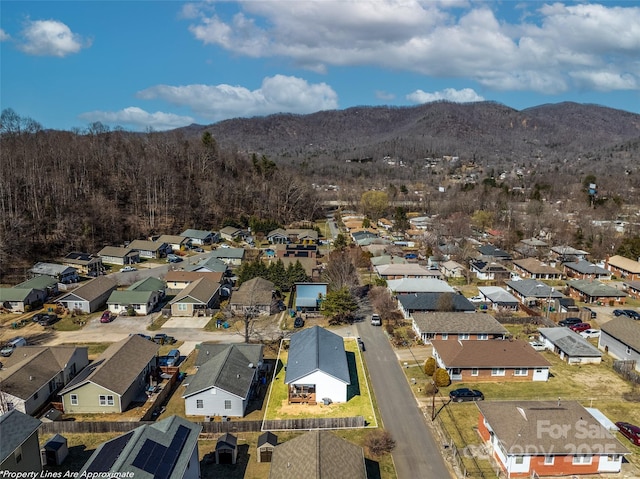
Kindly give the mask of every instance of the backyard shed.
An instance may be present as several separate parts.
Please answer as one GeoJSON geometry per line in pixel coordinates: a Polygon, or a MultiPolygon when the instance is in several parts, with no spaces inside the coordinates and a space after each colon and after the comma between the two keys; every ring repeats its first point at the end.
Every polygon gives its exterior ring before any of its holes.
{"type": "Polygon", "coordinates": [[[41,449],[41,459],[43,465],[52,466],[57,466],[61,465],[69,454],[67,443],[67,439],[59,434],[56,434],[45,443],[41,449]]]}
{"type": "Polygon", "coordinates": [[[215,452],[216,464],[236,464],[237,456],[237,438],[233,435],[229,433],[226,433],[219,437],[216,443],[215,452]]]}
{"type": "Polygon", "coordinates": [[[259,436],[257,444],[257,462],[271,462],[273,453],[273,450],[277,444],[277,436],[272,433],[267,431],[259,436]]]}

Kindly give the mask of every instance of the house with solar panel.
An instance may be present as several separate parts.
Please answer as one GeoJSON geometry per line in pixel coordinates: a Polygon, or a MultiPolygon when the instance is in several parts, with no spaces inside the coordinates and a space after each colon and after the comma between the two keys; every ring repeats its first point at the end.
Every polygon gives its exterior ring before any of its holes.
{"type": "Polygon", "coordinates": [[[154,382],[158,382],[153,376],[159,372],[156,355],[161,346],[138,335],[132,335],[111,345],[93,362],[72,379],[59,393],[65,413],[123,413],[132,402],[144,402],[147,398],[146,392],[154,382]]]}
{"type": "Polygon", "coordinates": [[[91,477],[91,474],[102,473],[102,477],[115,477],[115,473],[130,473],[129,477],[140,479],[200,479],[200,468],[197,439],[202,427],[175,415],[156,423],[142,426],[100,445],[91,456],[80,471],[80,477],[91,477]]]}
{"type": "Polygon", "coordinates": [[[288,386],[288,402],[315,404],[319,401],[328,402],[346,402],[348,398],[347,389],[351,382],[348,363],[343,338],[319,326],[315,326],[295,333],[291,336],[285,377],[285,382],[288,386]]]}
{"type": "Polygon", "coordinates": [[[223,416],[244,417],[249,401],[256,396],[260,376],[263,366],[263,345],[257,344],[212,344],[204,343],[199,346],[196,364],[198,369],[195,375],[189,377],[185,390],[182,396],[185,401],[185,411],[186,415],[203,416],[223,416]]]}

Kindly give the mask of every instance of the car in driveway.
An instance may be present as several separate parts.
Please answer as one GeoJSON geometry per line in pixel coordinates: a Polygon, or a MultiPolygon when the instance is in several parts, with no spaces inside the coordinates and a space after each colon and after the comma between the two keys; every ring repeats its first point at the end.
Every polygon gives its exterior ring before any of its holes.
{"type": "Polygon", "coordinates": [[[626,309],[622,311],[625,313],[623,314],[630,318],[636,320],[640,320],[640,313],[634,310],[626,309]]]}
{"type": "Polygon", "coordinates": [[[120,272],[130,272],[137,271],[137,268],[133,267],[134,266],[127,265],[120,269],[120,272]]]}
{"type": "Polygon", "coordinates": [[[56,314],[45,314],[38,320],[38,324],[42,326],[50,326],[57,322],[59,318],[58,318],[56,314]]]}
{"type": "Polygon", "coordinates": [[[612,313],[615,317],[626,315],[624,311],[625,310],[618,309],[614,309],[612,313]]]}
{"type": "Polygon", "coordinates": [[[175,338],[173,336],[169,336],[163,333],[159,333],[154,335],[153,340],[154,342],[162,345],[167,344],[172,344],[176,342],[175,338]]]}
{"type": "Polygon", "coordinates": [[[5,357],[9,357],[13,353],[15,349],[19,347],[26,346],[28,341],[23,337],[15,337],[7,342],[0,350],[0,356],[5,357]]]}
{"type": "Polygon", "coordinates": [[[591,329],[591,324],[589,323],[576,323],[578,324],[571,325],[569,328],[575,332],[579,333],[586,330],[591,329]]]}
{"type": "Polygon", "coordinates": [[[481,391],[467,388],[457,388],[459,389],[452,390],[449,394],[450,400],[454,402],[479,401],[484,400],[484,396],[481,391]]]}
{"type": "Polygon", "coordinates": [[[112,314],[111,311],[107,310],[102,313],[100,320],[101,323],[108,323],[112,322],[115,318],[115,315],[112,314]]]}
{"type": "Polygon", "coordinates": [[[640,446],[640,427],[626,422],[616,422],[615,424],[618,428],[620,433],[627,438],[634,444],[637,446],[640,446]]]}
{"type": "Polygon", "coordinates": [[[568,317],[558,322],[559,326],[568,327],[572,326],[573,325],[578,324],[583,322],[581,318],[575,317],[568,317]]]}
{"type": "Polygon", "coordinates": [[[601,331],[597,329],[588,329],[581,332],[579,334],[585,338],[596,338],[600,337],[601,331]]]}

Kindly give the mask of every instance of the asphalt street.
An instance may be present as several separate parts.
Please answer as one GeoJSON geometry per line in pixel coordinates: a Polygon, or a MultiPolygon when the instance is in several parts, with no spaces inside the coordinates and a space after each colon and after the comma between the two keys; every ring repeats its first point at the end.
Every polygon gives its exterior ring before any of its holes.
{"type": "Polygon", "coordinates": [[[359,336],[363,339],[366,349],[364,353],[371,380],[382,418],[384,428],[391,433],[396,442],[396,448],[392,454],[399,479],[429,478],[444,479],[452,476],[441,454],[441,447],[426,424],[424,415],[419,408],[396,355],[382,327],[371,326],[370,321],[364,321],[357,324],[359,336]]]}

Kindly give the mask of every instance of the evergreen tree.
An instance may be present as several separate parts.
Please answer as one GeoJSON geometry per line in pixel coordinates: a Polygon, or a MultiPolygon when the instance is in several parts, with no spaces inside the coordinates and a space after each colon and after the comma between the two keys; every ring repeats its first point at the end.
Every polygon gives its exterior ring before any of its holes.
{"type": "Polygon", "coordinates": [[[290,286],[290,282],[289,282],[286,269],[281,259],[278,259],[276,262],[271,264],[268,269],[268,279],[273,282],[277,290],[284,291],[289,290],[290,286]]]}

